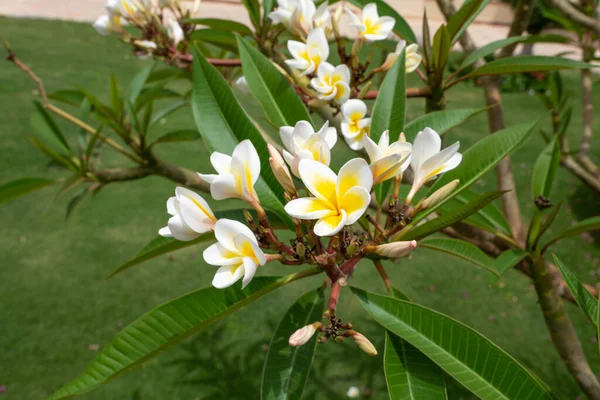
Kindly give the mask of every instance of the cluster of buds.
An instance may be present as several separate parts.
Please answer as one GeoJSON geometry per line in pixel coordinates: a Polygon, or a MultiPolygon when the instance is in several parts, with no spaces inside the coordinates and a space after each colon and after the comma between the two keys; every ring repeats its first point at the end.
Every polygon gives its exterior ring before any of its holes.
{"type": "Polygon", "coordinates": [[[186,51],[187,44],[190,34],[195,30],[195,24],[187,22],[197,10],[201,1],[197,0],[191,10],[185,10],[178,0],[160,0],[156,1],[150,0],[108,0],[106,6],[107,14],[101,16],[94,22],[94,28],[102,35],[115,34],[120,35],[121,40],[132,45],[137,56],[142,57],[152,56],[161,59],[167,64],[181,67],[189,64],[189,55],[186,51]],[[123,29],[124,25],[135,26],[138,32],[133,34],[123,29]]]}

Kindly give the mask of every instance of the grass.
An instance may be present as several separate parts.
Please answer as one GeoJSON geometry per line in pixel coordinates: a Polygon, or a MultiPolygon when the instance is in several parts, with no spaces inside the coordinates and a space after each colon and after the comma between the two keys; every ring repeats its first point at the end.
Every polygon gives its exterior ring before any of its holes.
{"type": "MultiPolygon", "coordinates": [[[[2,253],[0,288],[0,385],[6,385],[5,399],[43,399],[80,372],[95,355],[94,345],[103,346],[126,324],[154,306],[194,289],[210,285],[214,270],[201,262],[201,248],[194,248],[140,265],[110,281],[103,279],[119,264],[142,248],[166,222],[165,200],[173,193],[175,184],[152,176],[137,182],[110,185],[94,197],[86,198],[66,223],[65,218],[66,197],[53,200],[56,189],[49,188],[0,206],[0,246],[2,253]]],[[[498,281],[491,280],[486,272],[464,262],[421,249],[410,260],[388,266],[393,283],[415,301],[455,317],[485,334],[566,397],[572,399],[581,394],[551,345],[530,280],[511,270],[498,281]]],[[[265,346],[279,318],[300,294],[320,284],[320,277],[275,293],[238,312],[191,343],[185,344],[87,395],[85,399],[193,399],[220,397],[213,393],[204,397],[208,386],[235,388],[230,398],[256,398],[265,346]]],[[[146,63],[131,56],[127,48],[112,38],[99,36],[86,24],[0,18],[1,35],[9,40],[17,54],[41,76],[49,90],[83,87],[107,100],[110,72],[114,72],[122,86],[146,63]]],[[[56,169],[47,166],[47,160],[26,141],[35,86],[22,72],[5,62],[0,67],[0,102],[3,116],[0,125],[0,183],[28,176],[46,177],[62,176],[56,169]]],[[[339,346],[327,345],[319,349],[312,381],[331,380],[329,398],[342,397],[348,386],[372,383],[375,399],[386,398],[379,358],[371,359],[357,351],[352,343],[339,346]]],[[[561,168],[552,201],[564,201],[566,206],[551,231],[556,232],[577,220],[598,213],[597,197],[561,168]]],[[[598,245],[574,237],[551,249],[585,281],[595,283],[600,257],[598,245]]],[[[530,184],[532,166],[544,142],[538,133],[513,155],[513,167],[522,209],[527,219],[532,211],[530,184]]],[[[507,94],[503,96],[507,126],[542,119],[542,127],[548,125],[544,109],[536,98],[525,94],[507,94]]],[[[161,156],[195,170],[209,171],[207,150],[200,141],[187,146],[164,145],[161,156]]],[[[346,289],[341,300],[341,315],[351,320],[382,349],[382,335],[346,289]]],[[[600,372],[600,363],[594,330],[575,306],[567,306],[595,372],[600,372]]],[[[463,149],[489,133],[484,114],[447,133],[450,141],[460,140],[463,149]]],[[[448,95],[448,108],[482,107],[484,103],[482,90],[460,85],[448,95]]],[[[171,116],[153,135],[194,125],[189,109],[171,116]]],[[[371,265],[360,265],[355,281],[359,286],[381,291],[381,285],[371,265]]],[[[574,113],[570,134],[576,144],[581,125],[579,101],[573,101],[574,113]]],[[[422,113],[422,100],[410,100],[408,115],[412,119],[422,113]]],[[[496,179],[489,173],[475,189],[493,189],[496,179]]],[[[456,384],[451,386],[451,398],[473,398],[456,384]]],[[[567,74],[565,86],[577,91],[577,75],[567,74]]],[[[121,159],[108,157],[103,160],[107,166],[117,166],[121,159]]],[[[282,274],[280,270],[269,265],[262,274],[282,274]]],[[[336,151],[334,165],[339,165],[345,153],[336,151]]],[[[600,147],[596,140],[593,154],[598,158],[600,147]]]]}

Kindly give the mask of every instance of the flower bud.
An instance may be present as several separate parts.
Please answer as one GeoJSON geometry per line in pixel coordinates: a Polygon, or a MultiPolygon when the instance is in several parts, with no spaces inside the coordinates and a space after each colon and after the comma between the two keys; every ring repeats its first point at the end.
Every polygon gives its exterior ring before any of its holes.
{"type": "Polygon", "coordinates": [[[291,335],[288,342],[291,347],[297,347],[306,344],[312,337],[317,330],[321,328],[322,323],[316,322],[305,326],[299,329],[291,335]]]}
{"type": "Polygon", "coordinates": [[[306,252],[306,248],[304,244],[300,242],[296,246],[296,252],[299,258],[302,259],[305,257],[306,252]]]}
{"type": "Polygon", "coordinates": [[[372,84],[372,81],[368,81],[361,89],[357,95],[358,100],[359,99],[363,99],[366,95],[372,84]]]}
{"type": "Polygon", "coordinates": [[[346,251],[349,256],[353,256],[357,251],[358,250],[358,246],[357,244],[353,242],[347,247],[346,251]]]}
{"type": "Polygon", "coordinates": [[[365,352],[367,354],[372,356],[376,356],[378,354],[377,351],[374,346],[365,336],[358,332],[353,331],[351,336],[361,351],[365,352]]]}
{"type": "Polygon", "coordinates": [[[283,188],[286,193],[296,194],[296,190],[294,186],[292,178],[283,158],[276,148],[270,144],[267,145],[270,156],[269,161],[274,174],[276,178],[283,188]]]}
{"type": "Polygon", "coordinates": [[[361,393],[359,388],[355,386],[351,386],[348,390],[346,394],[347,397],[350,398],[359,398],[361,393]]]}
{"type": "Polygon", "coordinates": [[[134,41],[134,44],[140,48],[148,50],[155,49],[158,47],[156,43],[152,41],[146,40],[136,40],[138,41],[134,41]]]}
{"type": "Polygon", "coordinates": [[[416,205],[415,213],[435,206],[442,202],[444,200],[456,189],[460,182],[457,178],[442,187],[436,191],[430,196],[421,200],[417,206],[416,205]]]}
{"type": "Polygon", "coordinates": [[[383,257],[392,258],[399,258],[407,255],[413,251],[417,246],[417,242],[414,240],[410,241],[402,241],[394,242],[377,246],[374,248],[374,252],[378,255],[383,257]]]}

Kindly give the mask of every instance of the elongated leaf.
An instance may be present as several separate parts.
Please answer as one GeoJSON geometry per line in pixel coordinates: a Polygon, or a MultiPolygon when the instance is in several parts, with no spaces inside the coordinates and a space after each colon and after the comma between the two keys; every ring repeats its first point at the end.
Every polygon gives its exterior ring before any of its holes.
{"type": "Polygon", "coordinates": [[[195,18],[184,21],[190,23],[207,26],[211,28],[224,31],[235,32],[240,34],[244,36],[252,36],[253,34],[252,30],[247,26],[241,23],[235,21],[223,19],[215,18],[195,18]]]}
{"type": "Polygon", "coordinates": [[[127,97],[128,101],[132,104],[136,104],[136,101],[153,69],[154,64],[150,64],[139,72],[132,80],[128,89],[127,97]]]}
{"type": "Polygon", "coordinates": [[[243,3],[247,10],[253,25],[257,31],[261,27],[260,14],[260,5],[258,0],[242,0],[243,3]]]}
{"type": "Polygon", "coordinates": [[[254,186],[264,208],[273,211],[280,219],[293,228],[291,220],[283,208],[283,190],[275,178],[269,164],[269,156],[264,139],[240,106],[223,76],[196,50],[193,63],[194,83],[192,108],[197,127],[206,144],[211,150],[221,152],[225,154],[232,154],[233,150],[238,143],[249,138],[257,150],[261,161],[261,176],[254,186]]]}
{"type": "Polygon", "coordinates": [[[286,126],[294,126],[299,120],[312,121],[302,101],[290,83],[272,63],[264,55],[254,48],[244,39],[238,36],[238,46],[242,63],[243,73],[248,85],[254,96],[260,103],[265,113],[272,124],[277,127],[286,126]]]}
{"type": "Polygon", "coordinates": [[[30,121],[33,128],[43,141],[48,144],[67,155],[71,155],[71,150],[62,132],[54,120],[46,110],[42,104],[36,101],[34,103],[38,113],[33,114],[30,121]]]}
{"type": "MultiPolygon", "coordinates": [[[[456,190],[445,200],[447,201],[460,193],[476,181],[505,157],[527,140],[537,123],[533,122],[514,126],[497,132],[484,138],[476,143],[464,152],[461,164],[456,168],[443,175],[429,190],[428,195],[432,194],[436,190],[455,179],[459,179],[460,183],[456,190]]],[[[427,215],[445,203],[443,202],[436,206],[421,213],[415,217],[415,221],[421,220],[427,215]]]]}
{"type": "Polygon", "coordinates": [[[592,323],[597,326],[598,322],[598,302],[594,296],[581,284],[577,278],[564,264],[557,256],[553,254],[553,258],[555,263],[560,270],[572,294],[580,308],[583,310],[592,323]]]}
{"type": "Polygon", "coordinates": [[[421,225],[416,226],[417,220],[416,219],[408,226],[415,226],[414,228],[406,231],[406,234],[401,234],[394,239],[397,240],[401,237],[405,240],[417,240],[439,231],[442,229],[467,218],[475,213],[493,201],[501,196],[505,192],[499,191],[483,193],[482,195],[466,204],[465,206],[451,211],[421,225]]]}
{"type": "Polygon", "coordinates": [[[537,56],[516,56],[499,59],[488,63],[481,67],[476,69],[467,75],[467,77],[473,77],[486,75],[509,74],[528,72],[544,71],[564,69],[587,69],[595,67],[590,64],[561,57],[537,56]]]}
{"type": "Polygon", "coordinates": [[[85,95],[79,90],[60,90],[55,92],[48,94],[48,98],[53,100],[60,101],[64,103],[76,106],[79,106],[85,97],[85,95]]]}
{"type": "Polygon", "coordinates": [[[110,90],[111,104],[113,109],[117,115],[121,115],[121,108],[122,106],[121,101],[121,97],[118,84],[116,77],[113,72],[110,81],[110,90]]]}
{"type": "Polygon", "coordinates": [[[193,41],[199,41],[209,43],[226,50],[232,52],[237,53],[237,46],[236,39],[233,33],[216,29],[208,28],[206,29],[200,29],[196,30],[191,34],[190,39],[193,41]]]}
{"type": "Polygon", "coordinates": [[[438,134],[442,135],[451,129],[461,124],[474,116],[487,109],[488,108],[482,108],[480,109],[468,109],[446,110],[431,112],[417,118],[411,121],[405,125],[404,130],[407,140],[407,141],[412,142],[418,133],[427,127],[435,130],[438,134]]]}
{"type": "MultiPolygon", "coordinates": [[[[465,220],[463,222],[480,228],[493,233],[498,233],[499,231],[508,236],[511,236],[511,232],[510,227],[503,213],[492,203],[491,203],[472,215],[465,220]]],[[[481,195],[468,189],[465,189],[459,194],[455,196],[437,209],[437,213],[444,214],[450,212],[457,208],[462,207],[479,196],[481,195]]]]}
{"type": "Polygon", "coordinates": [[[371,138],[377,143],[382,134],[385,130],[389,130],[390,138],[390,143],[397,141],[400,134],[403,130],[405,117],[406,103],[405,60],[405,51],[403,51],[387,74],[383,81],[377,98],[373,107],[371,127],[371,138]]]}
{"type": "Polygon", "coordinates": [[[44,143],[32,136],[26,136],[27,140],[29,140],[35,147],[57,163],[73,171],[79,171],[78,165],[76,165],[72,159],[65,156],[56,152],[44,143]]]}
{"type": "Polygon", "coordinates": [[[430,238],[419,243],[419,247],[422,247],[443,252],[457,257],[470,262],[498,276],[500,275],[496,269],[495,260],[489,256],[476,246],[468,242],[459,239],[441,238],[430,238]]]}
{"type": "Polygon", "coordinates": [[[323,289],[318,289],[306,293],[292,305],[280,322],[272,338],[266,358],[263,373],[261,391],[261,400],[286,400],[301,399],[307,381],[317,344],[316,338],[312,338],[308,343],[298,347],[290,347],[287,340],[296,330],[314,322],[321,320],[324,304],[323,289]]]}
{"type": "Polygon", "coordinates": [[[447,26],[452,45],[456,43],[464,31],[472,22],[483,9],[483,8],[489,4],[490,0],[467,0],[462,5],[451,17],[448,21],[447,26]]]}
{"type": "Polygon", "coordinates": [[[9,182],[0,186],[0,204],[7,202],[13,199],[38,190],[50,185],[57,183],[58,181],[38,178],[24,178],[9,182]]]}
{"type": "Polygon", "coordinates": [[[287,277],[258,277],[253,279],[245,289],[241,290],[239,284],[223,290],[211,287],[194,291],[159,306],[137,319],[115,336],[111,342],[102,350],[80,376],[53,394],[48,400],[56,400],[84,393],[136,367],[204,328],[223,316],[227,315],[266,294],[294,280],[292,276],[287,277]]]}
{"type": "Polygon", "coordinates": [[[166,143],[192,141],[202,138],[197,130],[179,130],[177,131],[170,132],[160,137],[153,142],[149,147],[151,147],[157,144],[166,143]]]}
{"type": "Polygon", "coordinates": [[[432,47],[433,69],[436,75],[441,79],[443,72],[448,60],[451,47],[450,35],[447,29],[446,25],[441,25],[438,29],[434,35],[432,47]]]}
{"type": "MultiPolygon", "coordinates": [[[[426,356],[413,346],[393,333],[386,331],[384,358],[384,369],[388,391],[391,400],[416,400],[420,399],[435,400],[446,400],[447,396],[444,378],[442,370],[426,356]]],[[[394,288],[390,288],[392,297],[402,300],[410,301],[405,295],[394,288]]]]}
{"type": "Polygon", "coordinates": [[[554,243],[562,239],[582,234],[582,233],[591,231],[600,230],[600,216],[595,216],[597,217],[592,217],[579,222],[577,224],[570,227],[560,233],[554,238],[544,245],[544,250],[549,246],[554,243]]]}
{"type": "Polygon", "coordinates": [[[511,400],[518,399],[541,400],[550,398],[550,390],[540,380],[528,371],[509,355],[479,333],[467,326],[449,317],[424,307],[408,302],[366,292],[355,288],[351,288],[360,302],[375,320],[384,327],[414,346],[479,398],[485,400],[511,400]]]}
{"type": "Polygon", "coordinates": [[[164,118],[175,112],[180,109],[190,104],[188,100],[183,100],[174,103],[160,110],[154,114],[150,122],[150,126],[152,126],[159,122],[164,118]]]}
{"type": "Polygon", "coordinates": [[[551,192],[560,160],[560,149],[557,136],[553,136],[553,138],[539,156],[534,166],[532,180],[532,190],[533,202],[539,196],[550,197],[551,192]]]}
{"type": "Polygon", "coordinates": [[[501,275],[505,272],[514,267],[528,256],[528,253],[522,250],[518,249],[510,249],[501,253],[495,261],[496,269],[499,275],[501,275]]]}
{"type": "Polygon", "coordinates": [[[479,48],[475,51],[467,56],[460,65],[459,69],[465,68],[472,64],[478,60],[492,54],[497,50],[516,43],[522,42],[528,39],[528,36],[513,36],[515,37],[510,37],[491,42],[479,48]]]}
{"type": "Polygon", "coordinates": [[[350,2],[361,9],[363,9],[366,4],[370,3],[374,3],[377,5],[377,9],[380,16],[389,16],[395,19],[396,22],[393,31],[395,33],[403,39],[410,43],[417,43],[416,37],[410,26],[404,18],[386,2],[382,0],[350,0],[350,2]]]}

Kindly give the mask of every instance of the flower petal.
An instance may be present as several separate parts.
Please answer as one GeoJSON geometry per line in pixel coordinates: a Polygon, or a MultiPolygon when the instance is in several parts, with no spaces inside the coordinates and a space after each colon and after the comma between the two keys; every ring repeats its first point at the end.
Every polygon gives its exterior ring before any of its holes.
{"type": "Polygon", "coordinates": [[[332,149],[335,145],[337,141],[337,132],[335,127],[329,127],[329,121],[325,121],[323,125],[316,134],[317,134],[324,139],[330,149],[332,149]]]}
{"type": "MultiPolygon", "coordinates": [[[[429,158],[421,166],[418,176],[426,182],[438,175],[448,170],[446,167],[446,163],[458,154],[459,142],[457,142],[429,158]]],[[[454,164],[451,169],[457,166],[463,158],[459,158],[458,163],[454,164]]]]}
{"type": "Polygon", "coordinates": [[[256,149],[250,140],[246,139],[239,143],[233,151],[232,158],[238,158],[244,165],[245,169],[246,177],[249,177],[248,183],[253,185],[258,179],[260,175],[260,159],[256,149]]]}
{"type": "Polygon", "coordinates": [[[370,163],[372,164],[378,161],[385,156],[384,152],[370,137],[366,136],[363,139],[363,144],[366,151],[369,157],[370,163]]]}
{"type": "Polygon", "coordinates": [[[221,153],[217,152],[213,152],[210,157],[210,161],[213,167],[217,172],[218,174],[231,173],[231,156],[221,153]]]}
{"type": "Polygon", "coordinates": [[[373,179],[371,170],[366,160],[360,158],[356,158],[349,161],[340,169],[337,182],[337,193],[338,199],[342,199],[348,190],[356,186],[363,187],[366,191],[370,193],[373,183],[373,179]]]}
{"type": "Polygon", "coordinates": [[[313,195],[321,200],[327,202],[333,209],[337,203],[336,191],[337,177],[333,171],[328,166],[313,160],[301,159],[298,168],[299,174],[305,186],[313,195]]]}
{"type": "Polygon", "coordinates": [[[180,211],[178,210],[177,214],[172,217],[168,220],[168,227],[173,237],[178,240],[183,241],[189,241],[196,238],[200,235],[192,230],[183,220],[180,215],[180,211]]]}
{"type": "Polygon", "coordinates": [[[279,130],[281,140],[286,149],[290,152],[295,152],[292,141],[292,136],[294,129],[294,127],[288,126],[282,126],[279,130]]]}
{"type": "Polygon", "coordinates": [[[243,275],[242,285],[242,289],[244,289],[250,282],[256,273],[257,267],[256,263],[249,257],[244,257],[243,261],[244,277],[243,275]]]}
{"type": "Polygon", "coordinates": [[[358,186],[355,186],[346,192],[340,204],[340,208],[347,214],[345,225],[353,225],[365,212],[370,203],[371,197],[369,192],[363,188],[358,186]]]}
{"type": "Polygon", "coordinates": [[[191,229],[198,233],[203,233],[211,231],[215,225],[216,219],[207,202],[201,197],[195,193],[184,188],[178,187],[179,204],[182,218],[191,229]]]}
{"type": "Polygon", "coordinates": [[[242,257],[238,254],[229,250],[219,243],[215,243],[205,249],[203,253],[203,258],[205,262],[211,265],[218,266],[224,266],[239,265],[242,261],[242,257]]]}
{"type": "Polygon", "coordinates": [[[346,212],[342,209],[339,215],[334,215],[325,217],[317,221],[314,227],[314,233],[318,236],[331,236],[336,234],[345,226],[347,218],[346,212]]]}
{"type": "Polygon", "coordinates": [[[413,143],[412,150],[411,166],[415,173],[420,169],[424,162],[431,157],[439,152],[441,148],[441,139],[438,133],[430,128],[426,128],[417,134],[413,143]]]}
{"type": "Polygon", "coordinates": [[[245,225],[238,221],[223,218],[218,220],[215,226],[215,236],[218,242],[227,249],[235,253],[239,253],[234,241],[234,238],[239,234],[244,235],[257,244],[256,238],[251,230],[245,225]]]}
{"type": "Polygon", "coordinates": [[[232,285],[238,281],[243,276],[244,270],[241,263],[237,266],[223,266],[218,269],[213,279],[212,283],[215,288],[222,289],[226,288],[232,285]]]}
{"type": "Polygon", "coordinates": [[[372,24],[376,23],[379,19],[379,15],[377,9],[377,7],[375,3],[369,3],[364,6],[364,7],[362,11],[362,21],[364,22],[369,20],[372,24]]]}
{"type": "Polygon", "coordinates": [[[165,237],[173,237],[173,236],[168,226],[161,228],[158,232],[159,235],[165,237]]]}
{"type": "Polygon", "coordinates": [[[173,215],[177,214],[176,213],[176,207],[177,197],[171,197],[166,201],[167,209],[168,214],[173,215]]]}
{"type": "Polygon", "coordinates": [[[230,198],[237,198],[241,197],[241,192],[238,188],[235,177],[231,174],[225,174],[223,175],[217,175],[211,183],[211,196],[216,200],[222,200],[230,198]]]}
{"type": "Polygon", "coordinates": [[[331,205],[315,197],[309,197],[307,198],[301,198],[292,200],[285,205],[285,211],[291,216],[295,218],[309,220],[313,220],[322,218],[336,212],[337,211],[332,210],[331,205]]]}

